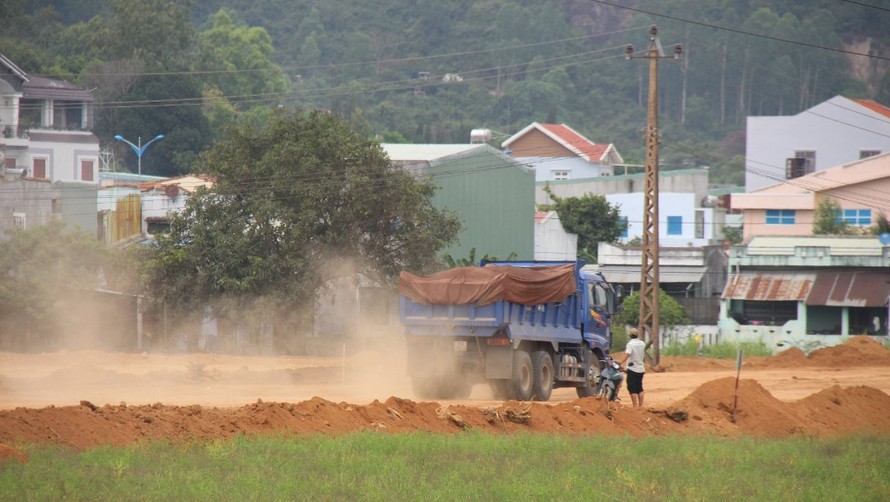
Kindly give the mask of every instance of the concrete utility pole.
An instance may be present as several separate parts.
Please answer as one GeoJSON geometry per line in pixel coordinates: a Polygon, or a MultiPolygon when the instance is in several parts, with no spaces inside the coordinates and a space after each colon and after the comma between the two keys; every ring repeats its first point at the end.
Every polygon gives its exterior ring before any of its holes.
{"type": "Polygon", "coordinates": [[[635,56],[632,44],[626,47],[626,59],[649,59],[649,82],[646,139],[646,155],[644,185],[644,202],[639,319],[642,339],[653,347],[653,360],[655,365],[660,363],[659,332],[659,242],[658,205],[659,201],[658,146],[660,139],[658,128],[658,60],[668,58],[679,59],[683,51],[680,45],[675,45],[673,55],[665,56],[657,36],[657,28],[654,24],[650,30],[649,44],[645,55],[635,56]]]}

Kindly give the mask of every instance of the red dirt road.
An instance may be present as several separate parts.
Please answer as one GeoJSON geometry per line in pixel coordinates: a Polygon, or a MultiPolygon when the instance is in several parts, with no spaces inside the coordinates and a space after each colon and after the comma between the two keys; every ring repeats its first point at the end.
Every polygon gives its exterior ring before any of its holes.
{"type": "Polygon", "coordinates": [[[632,409],[624,389],[621,403],[609,405],[596,399],[577,399],[573,389],[557,389],[548,403],[492,401],[485,386],[477,386],[468,402],[416,402],[404,374],[405,363],[393,354],[363,353],[345,358],[245,357],[209,354],[174,355],[85,352],[38,354],[0,353],[0,458],[21,458],[15,446],[25,443],[54,442],[82,449],[104,444],[126,444],[145,439],[210,440],[241,434],[341,434],[367,430],[386,432],[426,431],[444,433],[473,429],[496,433],[520,431],[567,434],[696,434],[778,436],[800,435],[820,437],[861,433],[890,434],[890,351],[868,337],[853,337],[841,346],[817,350],[808,357],[794,348],[770,358],[747,358],[742,367],[735,422],[731,421],[735,391],[735,361],[697,358],[662,357],[662,372],[650,371],[646,377],[646,408],[632,409]]]}

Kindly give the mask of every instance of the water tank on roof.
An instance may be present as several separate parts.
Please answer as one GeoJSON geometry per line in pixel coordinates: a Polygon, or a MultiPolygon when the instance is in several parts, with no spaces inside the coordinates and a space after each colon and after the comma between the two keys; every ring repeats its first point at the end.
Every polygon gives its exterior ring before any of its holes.
{"type": "Polygon", "coordinates": [[[470,144],[479,144],[488,143],[491,139],[491,129],[473,129],[471,132],[470,144]]]}
{"type": "Polygon", "coordinates": [[[703,198],[701,202],[701,206],[707,208],[714,208],[719,206],[720,201],[718,197],[712,195],[708,195],[703,198]]]}

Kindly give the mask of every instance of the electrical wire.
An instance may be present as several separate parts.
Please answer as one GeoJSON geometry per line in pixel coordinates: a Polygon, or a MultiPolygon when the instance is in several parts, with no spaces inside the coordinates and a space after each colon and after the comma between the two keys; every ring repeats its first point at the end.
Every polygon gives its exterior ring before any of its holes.
{"type": "MultiPolygon", "coordinates": [[[[469,172],[480,172],[485,170],[487,168],[478,166],[474,168],[468,168],[460,171],[456,171],[449,173],[442,173],[438,175],[442,177],[449,176],[459,176],[464,175],[469,172]]],[[[583,55],[588,55],[594,53],[615,49],[613,48],[609,48],[598,51],[590,51],[583,53],[567,56],[563,56],[550,59],[554,61],[583,55]]],[[[477,70],[470,73],[482,73],[488,71],[492,71],[504,69],[512,67],[516,67],[521,65],[510,65],[503,67],[496,67],[477,70]]],[[[395,81],[388,84],[396,84],[395,89],[405,90],[409,87],[398,87],[398,85],[407,82],[417,82],[413,79],[405,81],[395,81]]],[[[564,65],[557,65],[553,66],[541,68],[535,71],[546,71],[553,68],[564,65]]],[[[143,104],[146,106],[152,106],[152,102],[149,100],[144,103],[134,103],[137,104],[143,104]]],[[[567,40],[574,40],[588,37],[576,37],[572,39],[565,39],[556,42],[563,42],[567,40]]],[[[479,77],[477,78],[470,78],[470,80],[483,80],[490,77],[479,77]]],[[[522,47],[527,46],[546,44],[548,42],[543,42],[539,44],[527,44],[522,47]]],[[[575,64],[591,63],[591,60],[586,60],[575,64]]],[[[134,105],[133,101],[128,103],[121,103],[121,105],[134,105]]],[[[172,103],[168,106],[177,106],[183,103],[172,103]]],[[[776,176],[773,177],[778,181],[785,181],[776,176]]],[[[276,95],[273,99],[278,99],[281,95],[276,95]]],[[[326,89],[328,91],[338,89],[336,88],[326,89]]],[[[432,57],[443,57],[448,55],[444,55],[442,56],[429,56],[432,57]]],[[[600,60],[611,59],[610,57],[600,59],[600,60]]],[[[383,91],[392,89],[381,88],[383,91]]],[[[499,78],[505,78],[502,73],[499,78]]],[[[774,166],[776,169],[781,170],[778,166],[774,166]]],[[[520,73],[528,73],[528,71],[523,72],[517,72],[520,73]]],[[[251,98],[257,96],[245,96],[251,98]]],[[[465,53],[454,53],[457,54],[467,54],[465,53]]],[[[501,168],[496,166],[493,169],[501,168]]],[[[259,71],[268,71],[266,70],[256,70],[259,71]]],[[[325,91],[324,89],[316,91],[325,91]]],[[[692,23],[695,24],[703,24],[701,23],[692,23]]],[[[631,31],[629,30],[620,30],[623,31],[631,31]]],[[[413,58],[405,58],[409,60],[413,58]]],[[[394,62],[398,60],[390,60],[394,62]]],[[[507,76],[511,76],[514,74],[510,74],[507,76]]]]}

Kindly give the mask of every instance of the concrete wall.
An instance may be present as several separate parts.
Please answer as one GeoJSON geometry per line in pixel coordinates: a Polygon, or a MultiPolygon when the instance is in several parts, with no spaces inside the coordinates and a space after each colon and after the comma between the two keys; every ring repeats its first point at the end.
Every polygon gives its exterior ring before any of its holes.
{"type": "MultiPolygon", "coordinates": [[[[714,217],[714,209],[697,207],[694,193],[670,193],[660,192],[658,213],[659,217],[659,246],[666,247],[705,246],[710,240],[715,238],[714,217]],[[680,235],[669,235],[669,217],[677,217],[681,219],[680,235]],[[702,233],[697,237],[696,232],[702,233]]],[[[635,238],[641,238],[644,232],[643,223],[644,205],[645,201],[642,193],[631,193],[627,194],[611,194],[605,196],[610,204],[619,205],[620,216],[627,217],[628,227],[627,237],[623,237],[618,241],[625,243],[635,238]]]]}
{"type": "Polygon", "coordinates": [[[60,196],[58,188],[53,186],[48,180],[39,180],[25,179],[17,176],[10,179],[0,178],[0,239],[4,236],[5,232],[15,227],[18,215],[19,222],[23,216],[26,229],[31,227],[49,222],[53,215],[53,208],[60,196]]]}
{"type": "MultiPolygon", "coordinates": [[[[626,175],[604,176],[582,179],[573,179],[562,181],[546,181],[536,182],[535,199],[536,204],[541,205],[552,204],[550,198],[544,191],[544,186],[549,184],[551,191],[556,195],[562,197],[580,197],[587,194],[602,195],[614,194],[643,193],[645,186],[644,173],[626,175]]],[[[659,193],[692,193],[697,206],[709,193],[708,184],[708,171],[704,169],[682,169],[684,170],[664,171],[659,173],[659,193]]]]}
{"type": "Polygon", "coordinates": [[[577,257],[577,235],[568,233],[564,230],[557,213],[553,210],[544,219],[536,220],[535,227],[534,252],[534,260],[576,261],[577,257]]]}
{"type": "Polygon", "coordinates": [[[38,133],[32,133],[29,150],[31,160],[26,164],[29,169],[29,175],[33,175],[33,158],[40,157],[47,159],[47,176],[53,181],[88,181],[98,184],[99,176],[99,145],[98,140],[91,132],[79,131],[50,132],[42,131],[38,133]],[[82,162],[92,162],[93,170],[91,180],[83,180],[81,169],[82,162]]]}
{"type": "Polygon", "coordinates": [[[179,189],[175,197],[168,196],[164,191],[158,190],[153,190],[142,194],[142,234],[148,234],[148,225],[146,221],[149,218],[166,218],[170,212],[181,211],[185,206],[187,194],[179,189]]]}

